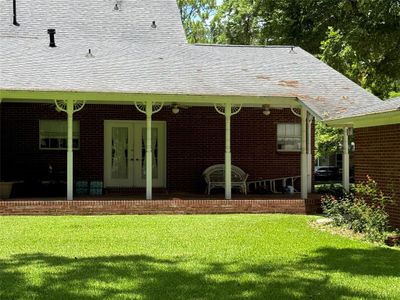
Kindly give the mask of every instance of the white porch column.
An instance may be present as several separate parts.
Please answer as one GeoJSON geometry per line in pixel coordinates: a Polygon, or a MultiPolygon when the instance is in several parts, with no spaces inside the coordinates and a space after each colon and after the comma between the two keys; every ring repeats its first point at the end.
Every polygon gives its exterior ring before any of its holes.
{"type": "Polygon", "coordinates": [[[307,164],[308,162],[307,171],[307,179],[308,187],[307,189],[308,193],[312,193],[312,164],[313,164],[312,160],[312,156],[313,150],[311,140],[312,142],[312,126],[313,118],[311,114],[308,114],[307,123],[307,164]]]}
{"type": "Polygon", "coordinates": [[[307,111],[303,106],[301,109],[301,196],[303,199],[307,199],[308,194],[307,192],[308,188],[307,177],[307,171],[308,167],[307,158],[307,137],[306,139],[307,133],[307,111]]]}
{"type": "Polygon", "coordinates": [[[70,100],[55,100],[56,110],[61,111],[67,113],[67,200],[73,200],[73,182],[74,184],[73,177],[73,113],[80,111],[84,107],[85,103],[84,101],[80,101],[74,100],[68,99],[70,100]]]}
{"type": "Polygon", "coordinates": [[[74,108],[73,101],[68,99],[67,104],[67,200],[73,200],[73,112],[74,108]]]}
{"type": "Polygon", "coordinates": [[[342,164],[342,181],[343,187],[346,192],[349,192],[350,188],[350,179],[349,181],[350,175],[349,152],[348,135],[348,127],[345,127],[343,131],[343,143],[342,164]]]}
{"type": "Polygon", "coordinates": [[[232,193],[231,188],[232,190],[231,181],[231,116],[232,110],[231,112],[232,107],[230,103],[227,103],[225,107],[225,199],[229,199],[228,200],[232,198],[232,193]]]}
{"type": "Polygon", "coordinates": [[[153,110],[151,101],[146,102],[146,199],[151,201],[152,197],[152,126],[152,110],[153,110]]]}
{"type": "Polygon", "coordinates": [[[216,111],[220,114],[225,116],[225,167],[224,165],[225,172],[224,176],[225,184],[225,199],[230,200],[232,197],[231,170],[232,169],[231,156],[231,117],[239,113],[241,109],[242,105],[234,105],[233,107],[231,103],[225,103],[225,105],[219,105],[215,104],[214,107],[216,111]]]}
{"type": "Polygon", "coordinates": [[[157,103],[150,101],[140,102],[139,103],[135,102],[135,105],[138,110],[146,115],[146,158],[145,156],[146,162],[146,199],[151,201],[152,197],[152,155],[153,157],[152,150],[152,115],[160,111],[163,107],[163,103],[157,103]]]}

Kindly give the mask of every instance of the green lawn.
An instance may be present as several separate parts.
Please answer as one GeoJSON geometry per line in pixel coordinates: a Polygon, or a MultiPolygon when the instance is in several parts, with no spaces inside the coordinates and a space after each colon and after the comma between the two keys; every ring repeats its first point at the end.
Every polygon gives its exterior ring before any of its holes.
{"type": "Polygon", "coordinates": [[[193,216],[150,216],[42,217],[0,217],[0,299],[225,299],[367,299],[400,299],[400,250],[378,247],[359,241],[354,241],[309,227],[308,222],[316,217],[280,215],[197,215],[193,216]]]}

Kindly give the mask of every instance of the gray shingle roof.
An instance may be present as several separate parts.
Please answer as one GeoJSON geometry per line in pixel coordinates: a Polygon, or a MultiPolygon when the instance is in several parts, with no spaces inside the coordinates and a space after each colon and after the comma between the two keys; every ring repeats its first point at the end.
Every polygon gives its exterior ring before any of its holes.
{"type": "Polygon", "coordinates": [[[152,43],[173,41],[177,43],[186,43],[184,32],[178,10],[176,0],[124,0],[120,1],[112,0],[17,0],[17,19],[20,24],[19,28],[12,25],[12,0],[0,0],[0,36],[27,37],[47,38],[47,28],[56,28],[56,38],[78,39],[82,38],[113,39],[125,39],[134,42],[148,42],[152,43]],[[121,3],[121,9],[117,11],[113,9],[116,2],[121,3]],[[159,26],[155,30],[151,28],[152,20],[159,26]]]}
{"type": "Polygon", "coordinates": [[[343,118],[361,116],[367,115],[384,113],[388,112],[397,111],[400,113],[400,97],[389,99],[373,105],[364,105],[357,110],[355,111],[351,114],[344,114],[340,117],[343,118]]]}
{"type": "MultiPolygon", "coordinates": [[[[19,13],[20,29],[13,28],[10,21],[5,25],[3,20],[0,31],[0,89],[9,90],[68,91],[112,92],[199,95],[259,96],[296,97],[323,119],[339,118],[345,115],[356,114],[360,107],[380,104],[381,100],[366,91],[345,77],[300,48],[295,48],[292,54],[289,48],[275,47],[255,47],[204,45],[190,45],[182,41],[182,30],[176,5],[173,0],[130,1],[123,0],[122,9],[128,11],[128,4],[137,4],[137,10],[131,9],[132,19],[138,19],[126,28],[118,19],[110,16],[118,12],[112,12],[112,5],[116,1],[106,0],[97,0],[92,14],[89,4],[95,1],[50,1],[58,5],[73,2],[75,9],[68,9],[69,17],[63,16],[63,12],[58,11],[57,26],[56,43],[58,48],[49,48],[46,30],[51,22],[33,21],[34,29],[22,29],[31,18],[22,19],[22,8],[19,13]],[[150,30],[150,24],[154,18],[160,26],[155,30],[150,30]],[[72,13],[73,20],[85,20],[86,26],[80,23],[69,22],[72,13]],[[90,47],[95,58],[89,58],[85,56],[90,47]],[[154,8],[150,14],[146,9],[148,2],[154,8]],[[104,19],[96,19],[105,9],[104,19]],[[44,35],[36,34],[42,26],[44,31],[44,35]],[[159,18],[154,17],[153,12],[160,13],[159,18]],[[83,8],[78,9],[77,3],[82,4],[83,8]],[[14,32],[20,30],[26,30],[25,33],[14,32]]],[[[37,3],[50,3],[46,1],[33,1],[37,3]]],[[[27,5],[31,2],[19,0],[27,5]]],[[[1,8],[1,19],[5,18],[1,8]]],[[[2,9],[5,1],[1,0],[2,9]]],[[[126,23],[131,18],[126,16],[126,23]]]]}

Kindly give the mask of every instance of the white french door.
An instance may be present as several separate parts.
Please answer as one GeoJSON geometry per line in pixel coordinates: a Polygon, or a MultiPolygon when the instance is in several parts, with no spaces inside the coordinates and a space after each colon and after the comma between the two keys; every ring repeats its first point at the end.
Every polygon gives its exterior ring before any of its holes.
{"type": "MultiPolygon", "coordinates": [[[[104,183],[106,187],[145,187],[146,183],[146,125],[145,121],[116,121],[106,120],[104,123],[104,183]]],[[[166,126],[165,122],[155,120],[152,124],[152,167],[153,187],[166,187],[166,138],[166,126]]]]}

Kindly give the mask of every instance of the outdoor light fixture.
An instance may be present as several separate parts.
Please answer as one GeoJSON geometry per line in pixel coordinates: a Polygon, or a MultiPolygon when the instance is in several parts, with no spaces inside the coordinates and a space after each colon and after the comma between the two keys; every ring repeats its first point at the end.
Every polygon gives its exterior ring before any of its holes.
{"type": "MultiPolygon", "coordinates": [[[[355,151],[355,146],[356,148],[355,142],[351,142],[349,146],[349,151],[355,151]]],[[[342,151],[343,149],[343,144],[341,143],[339,143],[338,146],[339,151],[342,151]]]]}
{"type": "Polygon", "coordinates": [[[173,114],[177,114],[181,111],[180,110],[177,104],[175,104],[172,106],[172,110],[171,110],[173,114]]]}
{"type": "Polygon", "coordinates": [[[269,116],[271,113],[270,109],[270,105],[265,104],[265,105],[262,106],[263,110],[263,114],[266,116],[269,116]]]}
{"type": "Polygon", "coordinates": [[[152,21],[152,23],[151,28],[156,29],[157,28],[156,21],[152,21]]]}

